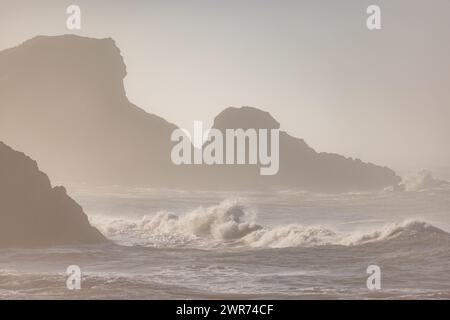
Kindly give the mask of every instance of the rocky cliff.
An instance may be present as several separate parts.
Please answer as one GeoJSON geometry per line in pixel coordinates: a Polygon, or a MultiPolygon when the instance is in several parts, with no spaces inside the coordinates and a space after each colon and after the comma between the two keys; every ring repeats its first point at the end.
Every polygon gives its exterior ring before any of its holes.
{"type": "MultiPolygon", "coordinates": [[[[285,132],[280,132],[280,169],[277,175],[261,177],[256,166],[174,166],[170,157],[173,145],[170,137],[176,126],[157,116],[144,111],[128,101],[123,84],[126,68],[119,50],[112,39],[94,39],[67,35],[52,37],[36,37],[14,48],[0,52],[0,138],[9,145],[25,152],[38,161],[42,169],[56,181],[84,182],[96,185],[114,185],[213,189],[296,188],[314,191],[333,192],[371,190],[398,185],[400,179],[391,169],[334,154],[318,153],[301,139],[293,137],[285,132]]],[[[254,108],[228,108],[216,117],[214,127],[221,130],[237,128],[279,128],[280,124],[268,113],[254,108]]]]}
{"type": "Polygon", "coordinates": [[[89,244],[107,242],[106,238],[96,229],[89,224],[88,219],[79,205],[67,195],[63,187],[52,187],[50,181],[46,175],[38,169],[36,162],[22,153],[15,151],[0,141],[0,247],[26,247],[83,244],[89,244]]]}

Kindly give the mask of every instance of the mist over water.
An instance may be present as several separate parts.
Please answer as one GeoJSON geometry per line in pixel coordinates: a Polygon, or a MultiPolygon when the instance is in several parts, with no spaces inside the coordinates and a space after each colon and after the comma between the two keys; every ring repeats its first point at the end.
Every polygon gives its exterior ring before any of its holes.
{"type": "Polygon", "coordinates": [[[0,255],[0,297],[5,298],[117,298],[124,297],[141,299],[174,298],[283,298],[292,299],[333,298],[341,299],[364,298],[450,298],[450,278],[448,274],[450,257],[450,188],[442,186],[406,192],[351,193],[334,195],[318,194],[289,190],[266,193],[242,193],[194,192],[112,187],[91,189],[75,188],[70,192],[87,212],[92,224],[101,230],[114,244],[77,247],[64,247],[36,250],[3,249],[0,255]],[[69,292],[65,286],[66,277],[65,270],[71,264],[78,264],[83,272],[82,290],[69,292]],[[382,271],[382,290],[373,292],[366,289],[366,268],[372,264],[379,265],[382,271]]]}
{"type": "Polygon", "coordinates": [[[54,0],[40,1],[1,0],[0,9],[0,299],[450,299],[450,181],[449,116],[450,84],[449,0],[434,0],[433,5],[417,0],[382,1],[370,5],[364,1],[293,1],[281,4],[276,1],[133,1],[78,1],[72,14],[66,3],[54,0]],[[381,270],[381,290],[371,291],[367,286],[369,265],[381,270]],[[67,271],[69,266],[81,269],[81,290],[70,290],[67,271]],[[432,169],[406,175],[405,170],[418,170],[423,167],[432,169]]]}

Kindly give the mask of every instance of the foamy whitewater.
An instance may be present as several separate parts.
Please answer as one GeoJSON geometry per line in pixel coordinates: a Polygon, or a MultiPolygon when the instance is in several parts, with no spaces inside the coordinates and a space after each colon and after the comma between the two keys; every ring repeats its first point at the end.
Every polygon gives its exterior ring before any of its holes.
{"type": "Polygon", "coordinates": [[[305,226],[297,224],[291,224],[273,227],[263,227],[255,222],[256,216],[250,208],[242,204],[242,200],[226,200],[218,205],[207,208],[200,207],[181,216],[176,215],[166,212],[159,212],[151,216],[146,215],[140,219],[134,220],[94,217],[92,222],[110,239],[114,239],[116,243],[127,246],[180,247],[196,247],[201,249],[216,248],[280,248],[322,246],[330,245],[353,246],[380,241],[384,241],[403,236],[404,237],[431,234],[438,234],[447,235],[445,232],[425,222],[416,220],[407,220],[400,223],[390,223],[379,229],[372,232],[364,233],[351,232],[345,233],[339,233],[323,226],[305,226]]]}
{"type": "Polygon", "coordinates": [[[85,299],[191,299],[204,298],[345,299],[450,299],[450,187],[442,181],[433,180],[428,173],[422,172],[418,176],[405,179],[403,192],[390,191],[333,195],[315,194],[289,190],[266,193],[222,193],[137,189],[130,190],[118,187],[92,189],[78,188],[70,191],[72,196],[82,204],[92,223],[113,241],[107,245],[40,249],[0,249],[0,298],[34,299],[38,298],[85,299]],[[83,274],[82,289],[78,291],[67,291],[65,270],[70,265],[80,265],[83,274]],[[366,286],[366,268],[373,264],[380,266],[382,273],[382,290],[370,292],[366,286]]]}

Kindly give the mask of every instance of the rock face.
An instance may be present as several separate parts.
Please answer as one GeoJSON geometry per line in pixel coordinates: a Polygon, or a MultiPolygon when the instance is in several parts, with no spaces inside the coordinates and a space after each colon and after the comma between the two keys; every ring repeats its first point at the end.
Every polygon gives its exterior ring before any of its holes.
{"type": "MultiPolygon", "coordinates": [[[[170,157],[173,144],[170,137],[176,126],[155,115],[146,113],[128,101],[123,84],[126,68],[119,50],[111,39],[98,40],[74,36],[59,36],[55,37],[37,37],[26,42],[17,47],[0,52],[0,139],[16,149],[24,151],[39,162],[40,166],[54,181],[83,182],[96,185],[112,185],[215,189],[247,189],[280,187],[285,188],[299,188],[313,191],[330,192],[356,191],[376,189],[398,185],[400,179],[392,170],[333,154],[317,153],[302,140],[293,137],[284,132],[280,132],[280,170],[277,175],[261,177],[258,167],[249,165],[231,166],[174,166],[170,157]]],[[[222,130],[240,128],[279,128],[280,124],[269,114],[254,108],[228,108],[216,117],[214,127],[222,130]]]]}
{"type": "Polygon", "coordinates": [[[108,240],[96,229],[90,225],[86,216],[79,205],[67,195],[63,187],[52,188],[48,177],[38,169],[37,163],[24,154],[13,150],[0,141],[0,247],[27,247],[100,243],[108,240]]]}
{"type": "Polygon", "coordinates": [[[102,185],[145,185],[150,181],[157,186],[173,180],[171,176],[175,167],[170,160],[171,141],[169,136],[176,127],[158,116],[149,114],[129,102],[124,89],[123,79],[126,75],[126,68],[119,50],[112,39],[99,40],[68,35],[53,37],[36,37],[14,48],[0,52],[0,139],[11,147],[25,152],[39,163],[40,168],[50,176],[53,181],[87,182],[102,185]]]}
{"type": "MultiPolygon", "coordinates": [[[[375,190],[391,186],[397,187],[401,179],[390,168],[382,167],[369,163],[364,163],[358,159],[353,159],[330,153],[318,153],[302,139],[296,138],[283,131],[280,131],[279,142],[279,173],[272,176],[260,176],[258,167],[249,165],[241,166],[225,166],[203,171],[196,175],[204,178],[198,183],[206,183],[207,179],[214,177],[214,181],[218,181],[223,186],[230,189],[237,187],[248,189],[258,188],[262,186],[269,187],[291,188],[321,192],[344,192],[360,190],[375,190]]],[[[223,132],[227,129],[280,129],[280,124],[268,113],[252,107],[243,107],[241,108],[228,108],[219,114],[215,119],[213,127],[223,132]]]]}

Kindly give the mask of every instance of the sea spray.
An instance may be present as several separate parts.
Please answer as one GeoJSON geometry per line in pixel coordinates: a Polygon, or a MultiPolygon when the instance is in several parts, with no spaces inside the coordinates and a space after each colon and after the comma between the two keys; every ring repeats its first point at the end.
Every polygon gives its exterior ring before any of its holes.
{"type": "Polygon", "coordinates": [[[307,226],[299,224],[282,225],[269,228],[256,223],[256,214],[249,206],[244,204],[242,200],[226,200],[216,206],[212,206],[208,208],[200,207],[184,215],[178,216],[168,212],[160,212],[154,215],[145,216],[140,220],[94,218],[92,222],[111,239],[125,245],[138,245],[164,247],[190,246],[206,249],[221,246],[235,247],[270,248],[308,247],[332,245],[347,246],[354,246],[389,240],[400,237],[414,237],[419,235],[438,234],[449,236],[446,232],[425,222],[414,220],[408,220],[398,223],[387,224],[383,227],[373,231],[363,233],[359,232],[340,233],[323,226],[307,226]]]}

